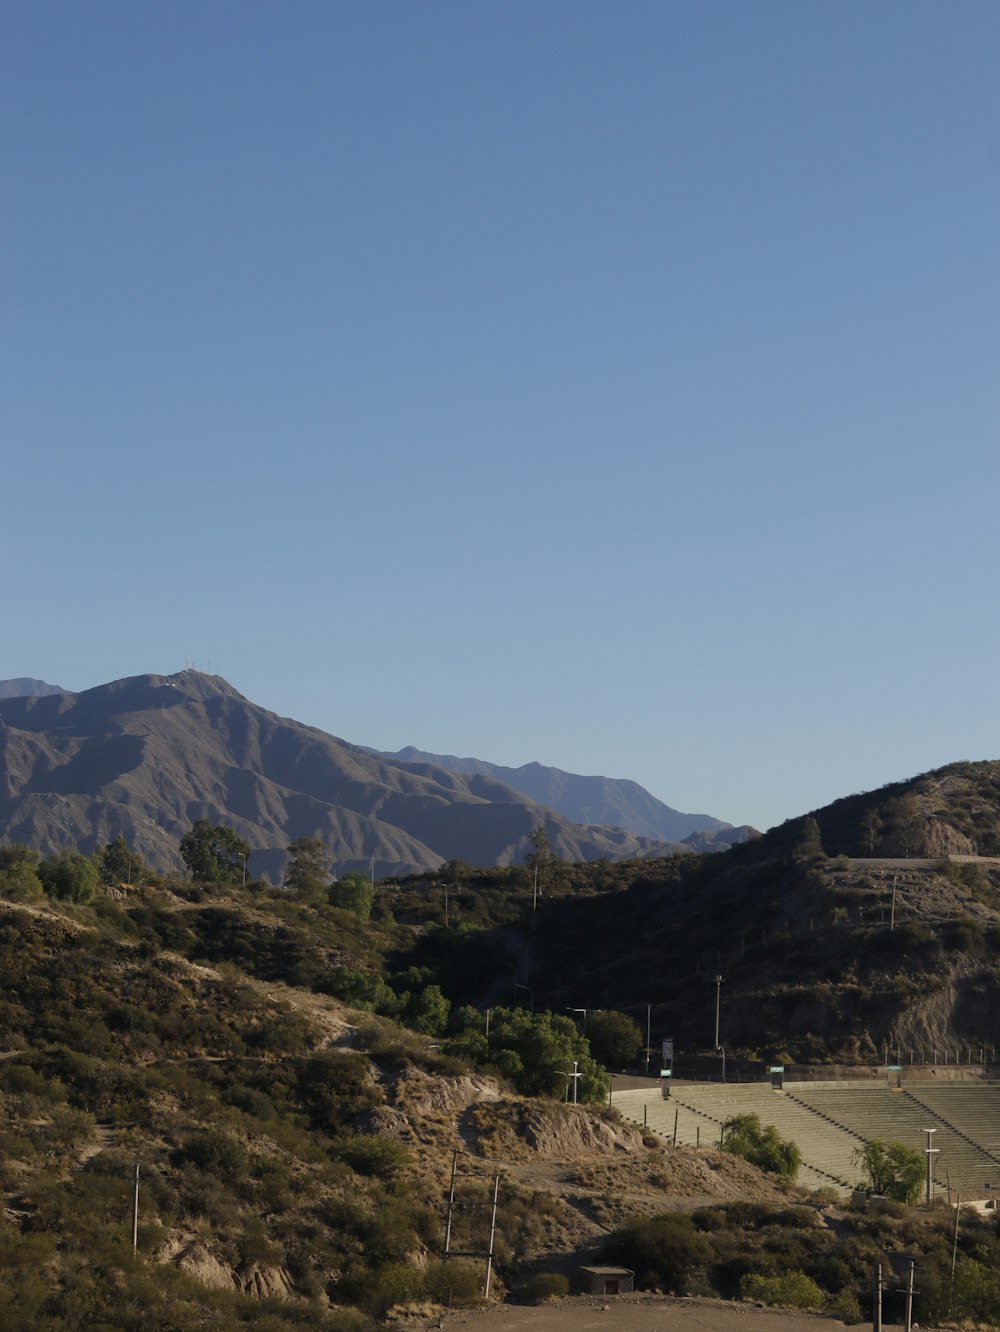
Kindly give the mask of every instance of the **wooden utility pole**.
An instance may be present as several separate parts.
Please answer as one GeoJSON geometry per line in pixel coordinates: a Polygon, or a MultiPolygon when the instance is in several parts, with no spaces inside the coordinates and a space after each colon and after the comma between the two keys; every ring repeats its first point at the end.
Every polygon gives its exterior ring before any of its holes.
{"type": "Polygon", "coordinates": [[[876,1281],[873,1296],[873,1332],[882,1332],[882,1293],[883,1289],[882,1274],[882,1265],[878,1263],[876,1281]]]}
{"type": "Polygon", "coordinates": [[[910,1260],[906,1295],[905,1318],[904,1326],[905,1332],[911,1332],[912,1326],[912,1310],[914,1290],[914,1277],[915,1265],[913,1260],[910,1260]]]}
{"type": "Polygon", "coordinates": [[[449,1257],[456,1182],[458,1150],[454,1150],[453,1154],[448,1207],[445,1232],[444,1256],[449,1257]]]}
{"type": "Polygon", "coordinates": [[[496,1174],[494,1181],[494,1192],[491,1223],[489,1246],[487,1258],[487,1263],[485,1289],[485,1300],[489,1300],[494,1249],[496,1221],[500,1175],[496,1174]]]}
{"type": "Polygon", "coordinates": [[[953,1295],[957,1255],[957,1248],[959,1232],[959,1222],[961,1211],[961,1194],[957,1194],[955,1232],[954,1233],[949,1292],[948,1316],[950,1319],[953,1295]]]}
{"type": "Polygon", "coordinates": [[[132,1232],[132,1241],[133,1255],[137,1252],[138,1217],[139,1205],[139,1185],[140,1167],[137,1162],[135,1169],[133,1201],[132,1232]]]}
{"type": "Polygon", "coordinates": [[[494,1177],[494,1183],[489,1242],[488,1250],[475,1249],[451,1250],[453,1212],[454,1214],[458,1156],[458,1150],[454,1150],[453,1154],[447,1216],[445,1230],[444,1257],[486,1258],[485,1296],[488,1301],[491,1286],[493,1261],[495,1250],[495,1238],[500,1178],[499,1172],[494,1177]]]}

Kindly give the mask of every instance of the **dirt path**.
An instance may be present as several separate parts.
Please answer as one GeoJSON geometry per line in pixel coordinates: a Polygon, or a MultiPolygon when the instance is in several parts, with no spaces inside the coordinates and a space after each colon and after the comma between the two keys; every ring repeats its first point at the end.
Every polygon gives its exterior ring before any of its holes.
{"type": "MultiPolygon", "coordinates": [[[[587,1296],[571,1297],[538,1307],[501,1306],[485,1311],[458,1312],[420,1324],[420,1330],[440,1328],[453,1332],[463,1327],[470,1332],[618,1332],[621,1328],[633,1332],[825,1332],[845,1327],[841,1321],[827,1317],[760,1308],[752,1305],[710,1300],[679,1300],[639,1295],[614,1297],[603,1300],[587,1296]]],[[[887,1332],[891,1325],[883,1324],[887,1332]]]]}

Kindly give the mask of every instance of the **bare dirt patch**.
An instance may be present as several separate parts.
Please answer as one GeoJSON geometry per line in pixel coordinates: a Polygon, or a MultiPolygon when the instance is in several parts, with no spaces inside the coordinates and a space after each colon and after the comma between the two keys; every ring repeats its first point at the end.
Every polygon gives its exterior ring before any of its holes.
{"type": "Polygon", "coordinates": [[[713,1300],[690,1300],[638,1295],[611,1297],[604,1300],[587,1296],[571,1297],[535,1307],[501,1306],[486,1310],[449,1314],[416,1324],[421,1330],[443,1328],[453,1332],[465,1327],[471,1332],[617,1332],[622,1328],[634,1332],[817,1332],[844,1327],[844,1323],[827,1317],[713,1300]]]}

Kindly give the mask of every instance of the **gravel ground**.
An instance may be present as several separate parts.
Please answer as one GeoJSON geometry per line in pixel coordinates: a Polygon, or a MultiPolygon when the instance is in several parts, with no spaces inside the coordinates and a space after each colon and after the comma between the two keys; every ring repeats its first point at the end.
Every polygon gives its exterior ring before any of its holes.
{"type": "Polygon", "coordinates": [[[844,1324],[833,1318],[761,1308],[752,1305],[710,1300],[687,1300],[639,1295],[602,1299],[585,1296],[571,1297],[540,1306],[501,1306],[482,1311],[459,1311],[421,1324],[421,1330],[442,1328],[449,1332],[465,1329],[469,1332],[618,1332],[619,1328],[634,1332],[824,1332],[844,1328],[844,1324]]]}

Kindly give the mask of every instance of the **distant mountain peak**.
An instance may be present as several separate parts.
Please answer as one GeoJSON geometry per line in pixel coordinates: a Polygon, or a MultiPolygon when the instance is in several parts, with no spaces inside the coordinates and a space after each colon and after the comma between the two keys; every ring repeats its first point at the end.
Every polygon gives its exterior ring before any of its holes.
{"type": "Polygon", "coordinates": [[[0,681],[0,699],[18,697],[40,697],[68,693],[64,689],[41,680],[25,677],[0,681]]]}
{"type": "Polygon", "coordinates": [[[634,835],[674,843],[683,842],[695,834],[713,833],[712,844],[721,847],[732,841],[744,841],[746,834],[723,821],[708,815],[684,813],[667,806],[634,781],[578,774],[530,761],[516,768],[500,766],[484,760],[430,753],[410,745],[397,752],[370,751],[391,762],[439,766],[466,776],[475,775],[492,778],[579,824],[620,828],[634,835]]]}
{"type": "Polygon", "coordinates": [[[605,827],[581,826],[484,773],[462,776],[440,765],[400,764],[251,703],[225,679],[189,669],[169,675],[149,674],[127,677],[77,693],[5,698],[0,714],[0,840],[21,841],[47,854],[71,846],[87,853],[120,835],[155,868],[176,867],[178,841],[199,817],[234,828],[253,847],[253,872],[281,882],[289,843],[302,836],[319,837],[338,872],[373,869],[381,877],[435,869],[445,861],[460,859],[484,866],[523,861],[531,830],[544,819],[553,853],[565,860],[618,859],[668,853],[663,841],[605,827]]]}

